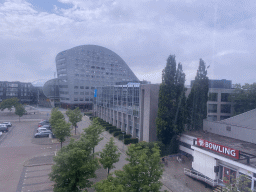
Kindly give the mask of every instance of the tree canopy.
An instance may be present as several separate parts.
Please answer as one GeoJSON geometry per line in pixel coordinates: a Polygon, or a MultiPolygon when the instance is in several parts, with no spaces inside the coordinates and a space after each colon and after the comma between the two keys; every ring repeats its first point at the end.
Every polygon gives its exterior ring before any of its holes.
{"type": "Polygon", "coordinates": [[[156,120],[157,130],[157,136],[159,141],[166,145],[170,144],[171,139],[176,135],[180,134],[184,130],[185,110],[185,105],[186,101],[185,94],[185,89],[184,85],[185,81],[185,75],[182,69],[182,65],[179,63],[176,70],[176,61],[174,55],[170,55],[167,60],[167,63],[162,75],[162,82],[160,86],[159,95],[158,112],[156,120]]]}
{"type": "Polygon", "coordinates": [[[100,137],[100,135],[104,130],[104,126],[103,128],[99,122],[98,118],[94,118],[91,125],[87,128],[84,129],[84,133],[85,131],[84,135],[83,133],[81,139],[84,139],[90,142],[91,146],[92,146],[93,152],[94,154],[94,149],[103,138],[100,137]]]}
{"type": "Polygon", "coordinates": [[[189,129],[194,129],[199,130],[203,128],[203,121],[207,116],[207,104],[208,98],[209,84],[209,80],[207,76],[207,72],[205,62],[201,59],[200,58],[199,64],[198,71],[197,69],[197,74],[193,83],[190,94],[189,95],[187,101],[187,108],[186,106],[187,114],[187,124],[189,129]]]}
{"type": "Polygon", "coordinates": [[[77,107],[76,109],[72,110],[68,109],[66,113],[66,114],[69,118],[70,123],[71,121],[72,126],[76,127],[75,128],[75,135],[76,133],[77,123],[81,121],[82,119],[82,115],[79,108],[77,107]]]}
{"type": "Polygon", "coordinates": [[[61,141],[61,149],[62,147],[62,143],[66,140],[64,139],[68,136],[70,136],[70,123],[67,123],[66,121],[62,119],[58,119],[55,123],[55,128],[54,126],[53,132],[55,136],[59,141],[60,143],[61,141]]]}
{"type": "Polygon", "coordinates": [[[235,84],[234,88],[235,88],[233,93],[230,96],[230,101],[233,102],[234,111],[234,115],[237,115],[248,111],[256,108],[256,83],[250,84],[247,83],[243,85],[237,84],[235,84]]]}
{"type": "Polygon", "coordinates": [[[120,157],[121,153],[118,153],[118,149],[117,146],[115,146],[114,142],[113,137],[111,137],[109,142],[106,144],[104,149],[100,153],[100,157],[101,159],[99,160],[102,165],[103,165],[104,169],[108,169],[108,175],[110,170],[111,169],[115,168],[114,163],[118,162],[120,157]]]}
{"type": "Polygon", "coordinates": [[[52,127],[54,129],[56,126],[57,121],[61,119],[64,120],[65,120],[65,118],[63,114],[57,109],[59,108],[53,108],[51,112],[51,115],[50,120],[49,120],[52,127]]]}
{"type": "Polygon", "coordinates": [[[12,109],[12,107],[17,107],[15,106],[19,105],[19,101],[18,98],[9,98],[11,99],[6,99],[1,102],[0,107],[1,111],[2,111],[7,108],[10,112],[12,109]]]}
{"type": "Polygon", "coordinates": [[[107,192],[111,190],[116,191],[132,192],[153,191],[157,192],[161,189],[162,183],[158,180],[161,178],[163,171],[162,165],[160,162],[160,152],[159,148],[157,144],[149,144],[145,142],[141,142],[136,144],[131,144],[128,149],[127,154],[129,163],[123,166],[123,171],[119,170],[115,172],[116,177],[114,177],[110,174],[106,180],[99,182],[95,185],[96,192],[107,192]]]}
{"type": "Polygon", "coordinates": [[[23,105],[19,104],[15,106],[15,114],[19,116],[19,120],[20,122],[20,117],[22,117],[26,112],[26,111],[23,105]]]}
{"type": "Polygon", "coordinates": [[[52,167],[52,171],[49,175],[50,179],[55,182],[54,187],[54,192],[58,192],[69,191],[75,192],[88,191],[84,188],[88,188],[92,186],[92,181],[88,180],[96,177],[95,171],[99,168],[98,160],[94,158],[90,150],[85,150],[90,148],[90,143],[85,141],[76,141],[72,140],[68,146],[62,148],[57,154],[54,158],[55,163],[52,167]]]}

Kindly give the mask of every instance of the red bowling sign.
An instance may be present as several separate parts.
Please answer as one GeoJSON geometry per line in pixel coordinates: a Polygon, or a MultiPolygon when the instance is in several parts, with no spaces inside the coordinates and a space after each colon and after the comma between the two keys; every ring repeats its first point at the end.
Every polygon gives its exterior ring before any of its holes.
{"type": "Polygon", "coordinates": [[[203,147],[210,150],[215,151],[222,154],[238,159],[239,159],[239,150],[237,150],[221,145],[215,143],[199,138],[197,138],[197,145],[201,147],[203,147]]]}

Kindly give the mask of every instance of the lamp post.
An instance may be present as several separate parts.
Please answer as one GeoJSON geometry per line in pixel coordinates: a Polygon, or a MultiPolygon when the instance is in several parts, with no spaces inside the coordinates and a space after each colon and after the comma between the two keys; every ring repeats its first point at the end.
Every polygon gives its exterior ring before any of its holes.
{"type": "Polygon", "coordinates": [[[123,152],[124,150],[124,136],[125,132],[124,131],[122,132],[123,136],[123,152]]]}

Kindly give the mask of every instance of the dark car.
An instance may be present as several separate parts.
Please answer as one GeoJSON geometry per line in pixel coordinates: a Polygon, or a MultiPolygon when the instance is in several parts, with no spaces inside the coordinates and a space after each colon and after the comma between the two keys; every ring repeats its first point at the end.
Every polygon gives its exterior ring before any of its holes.
{"type": "Polygon", "coordinates": [[[47,120],[44,120],[38,123],[38,127],[40,127],[44,125],[49,125],[51,123],[47,120]]]}
{"type": "Polygon", "coordinates": [[[8,132],[8,126],[5,124],[0,124],[0,132],[8,132]]]}
{"type": "Polygon", "coordinates": [[[49,130],[45,131],[43,131],[39,132],[34,135],[35,138],[44,137],[48,137],[50,136],[48,135],[53,133],[49,130]]]}

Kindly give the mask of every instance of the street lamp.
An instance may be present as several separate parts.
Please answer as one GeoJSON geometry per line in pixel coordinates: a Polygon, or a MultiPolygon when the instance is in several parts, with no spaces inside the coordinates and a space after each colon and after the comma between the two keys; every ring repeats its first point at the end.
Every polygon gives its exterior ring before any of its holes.
{"type": "Polygon", "coordinates": [[[124,150],[124,136],[125,132],[124,131],[122,132],[123,136],[123,152],[124,150]]]}

